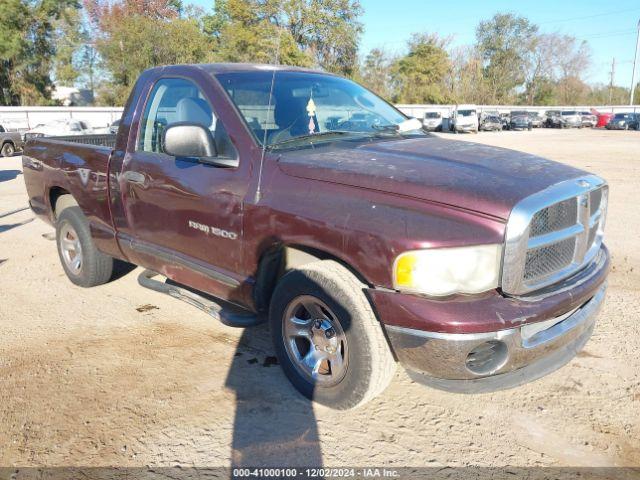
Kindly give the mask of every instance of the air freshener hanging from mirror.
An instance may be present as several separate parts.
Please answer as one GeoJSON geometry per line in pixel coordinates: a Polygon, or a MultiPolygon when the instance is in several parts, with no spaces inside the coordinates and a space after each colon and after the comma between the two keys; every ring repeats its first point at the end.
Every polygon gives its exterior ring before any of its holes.
{"type": "Polygon", "coordinates": [[[309,134],[311,134],[315,133],[315,126],[314,117],[316,113],[316,107],[315,103],[311,97],[306,107],[309,117],[309,122],[308,126],[309,130],[309,134]]]}

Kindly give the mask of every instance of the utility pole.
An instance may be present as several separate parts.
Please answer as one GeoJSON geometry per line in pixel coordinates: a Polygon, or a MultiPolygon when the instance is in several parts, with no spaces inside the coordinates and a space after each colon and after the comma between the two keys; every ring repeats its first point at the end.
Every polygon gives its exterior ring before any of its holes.
{"type": "Polygon", "coordinates": [[[629,105],[633,105],[634,95],[636,83],[635,75],[636,71],[636,67],[638,56],[638,52],[640,45],[640,21],[639,19],[637,27],[638,28],[636,46],[634,58],[632,74],[632,81],[630,95],[629,105]]]}
{"type": "Polygon", "coordinates": [[[612,103],[612,95],[614,82],[615,72],[615,56],[612,60],[612,64],[610,74],[609,95],[609,105],[613,104],[612,103]]]}

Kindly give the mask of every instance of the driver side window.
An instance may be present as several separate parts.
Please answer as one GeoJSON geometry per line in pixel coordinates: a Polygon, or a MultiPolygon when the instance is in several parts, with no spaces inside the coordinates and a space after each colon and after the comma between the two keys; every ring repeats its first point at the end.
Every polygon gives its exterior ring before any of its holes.
{"type": "Polygon", "coordinates": [[[236,158],[237,154],[221,122],[218,121],[212,107],[204,95],[194,83],[186,79],[178,78],[166,78],[158,81],[155,85],[148,98],[144,113],[140,122],[137,150],[156,153],[164,153],[162,144],[163,134],[167,127],[174,123],[185,122],[199,124],[210,131],[216,144],[218,156],[229,158],[236,158]]]}

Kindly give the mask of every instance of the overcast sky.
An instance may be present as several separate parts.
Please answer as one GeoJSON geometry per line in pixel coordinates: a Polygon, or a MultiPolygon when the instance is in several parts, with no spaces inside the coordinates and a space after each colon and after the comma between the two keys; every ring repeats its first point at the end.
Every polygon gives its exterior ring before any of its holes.
{"type": "MultiPolygon", "coordinates": [[[[365,53],[372,48],[381,47],[392,53],[401,53],[405,47],[406,41],[413,32],[435,32],[444,36],[452,36],[456,45],[472,44],[474,40],[475,28],[480,20],[489,18],[496,12],[513,12],[524,16],[540,26],[541,31],[565,33],[588,41],[593,53],[591,68],[585,78],[591,83],[608,83],[613,56],[616,60],[615,84],[630,87],[632,66],[636,39],[636,29],[640,16],[640,0],[617,0],[613,2],[598,0],[541,0],[516,2],[504,0],[459,0],[455,1],[439,0],[360,0],[365,12],[362,18],[365,29],[361,44],[361,53],[365,53]]],[[[185,3],[191,3],[210,10],[214,0],[186,0],[185,3]]]]}

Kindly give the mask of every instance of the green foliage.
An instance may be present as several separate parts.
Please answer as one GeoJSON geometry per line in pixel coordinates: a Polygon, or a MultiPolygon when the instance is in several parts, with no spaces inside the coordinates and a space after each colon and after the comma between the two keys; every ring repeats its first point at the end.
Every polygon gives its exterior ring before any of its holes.
{"type": "Polygon", "coordinates": [[[280,40],[280,63],[303,66],[316,65],[330,71],[352,76],[357,64],[357,44],[363,27],[357,20],[363,11],[356,0],[217,0],[214,13],[204,19],[205,31],[218,40],[218,58],[225,61],[272,61],[279,36],[280,40]]]}
{"type": "Polygon", "coordinates": [[[392,76],[395,89],[393,100],[399,103],[446,103],[449,99],[445,83],[446,78],[451,68],[449,56],[445,48],[447,41],[439,38],[436,34],[415,34],[409,44],[409,51],[407,55],[397,60],[392,67],[392,76]]]}
{"type": "Polygon", "coordinates": [[[197,20],[192,18],[177,18],[170,21],[138,15],[122,17],[104,27],[103,36],[97,40],[96,46],[102,60],[102,65],[110,74],[111,78],[98,94],[100,103],[122,105],[126,100],[130,91],[141,72],[148,68],[160,65],[203,62],[210,59],[211,51],[211,41],[202,31],[197,20]]]}
{"type": "Polygon", "coordinates": [[[60,19],[57,23],[55,36],[56,42],[56,53],[54,61],[56,83],[63,85],[70,86],[74,85],[81,75],[80,68],[78,64],[78,58],[81,49],[88,40],[88,35],[82,27],[81,17],[81,13],[80,9],[70,8],[64,11],[60,19]]]}
{"type": "MultiPolygon", "coordinates": [[[[316,67],[354,78],[383,97],[402,103],[517,103],[529,105],[628,103],[628,88],[589,85],[583,80],[590,63],[590,50],[587,43],[559,33],[538,33],[538,27],[522,16],[500,13],[477,25],[475,45],[450,49],[447,40],[432,34],[415,34],[408,43],[406,54],[392,57],[380,49],[373,49],[358,62],[358,44],[363,28],[360,20],[363,10],[358,0],[215,0],[211,14],[207,15],[181,0],[82,0],[84,8],[75,0],[0,0],[0,104],[51,104],[52,74],[57,84],[83,86],[97,91],[99,103],[117,105],[123,104],[139,74],[149,67],[168,64],[220,61],[273,63],[277,60],[281,64],[316,67]]],[[[635,102],[640,103],[640,91],[638,87],[635,102]]]]}
{"type": "Polygon", "coordinates": [[[382,49],[372,49],[365,58],[356,79],[366,87],[380,96],[384,98],[391,98],[392,90],[392,80],[391,69],[393,61],[382,49]]]}
{"type": "Polygon", "coordinates": [[[536,36],[538,28],[527,19],[510,13],[508,14],[497,14],[490,20],[480,22],[476,30],[476,44],[484,63],[483,78],[487,85],[490,93],[490,103],[508,103],[514,100],[514,90],[525,82],[525,70],[528,56],[535,47],[536,36]]]}
{"type": "Polygon", "coordinates": [[[0,0],[0,105],[45,105],[50,103],[52,83],[50,72],[52,64],[51,58],[55,53],[55,24],[67,8],[78,8],[77,0],[0,0]]]}
{"type": "Polygon", "coordinates": [[[257,6],[242,0],[227,0],[216,3],[216,9],[215,14],[204,19],[205,30],[215,39],[217,46],[214,58],[218,61],[272,63],[276,62],[276,54],[279,55],[279,63],[288,65],[311,66],[313,62],[310,56],[300,50],[289,31],[283,27],[279,27],[265,15],[255,15],[257,6]]]}

